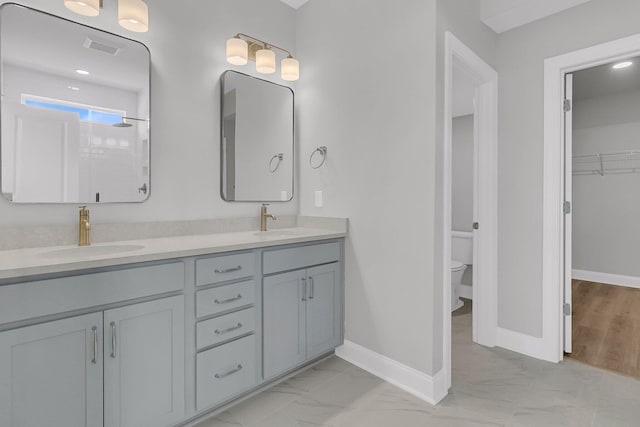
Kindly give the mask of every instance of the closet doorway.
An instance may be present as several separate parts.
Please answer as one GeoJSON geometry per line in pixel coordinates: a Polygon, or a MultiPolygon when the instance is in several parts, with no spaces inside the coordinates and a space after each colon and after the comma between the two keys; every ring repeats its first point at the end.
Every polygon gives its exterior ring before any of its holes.
{"type": "Polygon", "coordinates": [[[637,337],[640,332],[640,264],[638,260],[638,238],[640,231],[640,138],[640,57],[630,57],[565,74],[565,246],[564,297],[565,323],[564,346],[565,357],[601,368],[640,378],[640,342],[637,337]]]}

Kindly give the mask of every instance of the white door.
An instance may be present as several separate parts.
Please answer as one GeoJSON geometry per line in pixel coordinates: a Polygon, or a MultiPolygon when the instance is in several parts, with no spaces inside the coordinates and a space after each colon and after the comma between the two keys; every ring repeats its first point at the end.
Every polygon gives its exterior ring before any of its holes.
{"type": "Polygon", "coordinates": [[[565,219],[564,226],[565,230],[564,255],[564,296],[563,300],[564,326],[564,352],[568,353],[572,353],[572,246],[572,150],[572,139],[573,79],[573,74],[566,74],[565,77],[565,149],[565,187],[564,191],[565,195],[565,219]]]}
{"type": "Polygon", "coordinates": [[[14,178],[14,187],[13,202],[74,202],[78,201],[79,161],[79,120],[77,114],[67,112],[19,105],[13,107],[14,116],[9,116],[9,120],[13,120],[7,135],[12,138],[15,149],[13,166],[14,178]]]}
{"type": "Polygon", "coordinates": [[[102,312],[7,331],[0,333],[0,426],[14,427],[101,427],[103,422],[103,401],[102,317],[102,312]]]}
{"type": "Polygon", "coordinates": [[[161,427],[175,424],[184,418],[184,331],[184,296],[177,296],[105,311],[104,318],[105,341],[104,350],[105,365],[104,370],[104,427],[161,427]]]}

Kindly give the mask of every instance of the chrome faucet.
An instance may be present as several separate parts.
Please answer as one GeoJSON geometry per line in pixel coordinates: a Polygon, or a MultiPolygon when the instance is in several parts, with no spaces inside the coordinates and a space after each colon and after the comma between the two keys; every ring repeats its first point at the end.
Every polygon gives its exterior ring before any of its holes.
{"type": "Polygon", "coordinates": [[[277,219],[275,215],[267,213],[268,204],[262,204],[261,211],[261,226],[260,230],[263,232],[267,232],[267,218],[271,218],[274,221],[278,220],[277,219]]]}
{"type": "Polygon", "coordinates": [[[91,226],[89,220],[89,215],[90,213],[86,206],[80,206],[79,219],[79,237],[78,246],[90,246],[90,232],[91,226]]]}

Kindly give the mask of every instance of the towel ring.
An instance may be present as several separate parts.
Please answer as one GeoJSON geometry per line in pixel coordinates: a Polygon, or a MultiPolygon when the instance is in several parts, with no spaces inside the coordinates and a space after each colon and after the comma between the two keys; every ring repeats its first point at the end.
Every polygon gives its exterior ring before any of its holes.
{"type": "Polygon", "coordinates": [[[270,173],[275,173],[278,169],[283,159],[283,153],[281,153],[274,155],[270,160],[269,165],[269,169],[270,173]],[[273,163],[275,159],[277,161],[274,167],[273,163]]]}
{"type": "Polygon", "coordinates": [[[321,146],[317,148],[312,152],[312,153],[309,160],[309,163],[312,169],[319,169],[325,163],[326,159],[327,152],[328,150],[326,146],[321,146]],[[320,163],[315,166],[314,167],[313,160],[316,153],[320,153],[320,154],[322,158],[320,163]]]}

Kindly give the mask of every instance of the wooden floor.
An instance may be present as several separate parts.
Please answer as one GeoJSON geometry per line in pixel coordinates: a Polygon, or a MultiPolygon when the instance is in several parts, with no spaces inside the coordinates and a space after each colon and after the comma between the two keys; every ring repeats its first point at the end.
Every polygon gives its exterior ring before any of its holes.
{"type": "Polygon", "coordinates": [[[573,353],[566,357],[594,366],[635,377],[640,379],[640,289],[575,280],[572,284],[573,319],[572,334],[573,353]]]}

